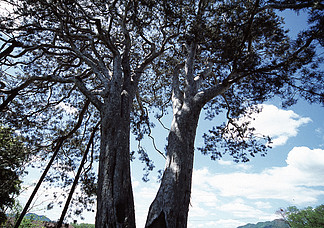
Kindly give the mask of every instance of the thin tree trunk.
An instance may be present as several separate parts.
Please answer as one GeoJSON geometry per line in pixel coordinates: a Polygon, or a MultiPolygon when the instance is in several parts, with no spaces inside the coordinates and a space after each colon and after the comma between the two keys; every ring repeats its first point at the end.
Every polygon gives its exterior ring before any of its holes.
{"type": "Polygon", "coordinates": [[[42,174],[35,187],[24,208],[15,224],[14,228],[18,228],[20,225],[30,206],[40,186],[44,180],[55,159],[64,140],[65,139],[61,138],[56,146],[53,154],[50,160],[42,174]]]}
{"type": "Polygon", "coordinates": [[[98,182],[97,203],[96,228],[135,228],[135,218],[133,194],[132,190],[130,170],[130,120],[131,98],[123,94],[118,98],[111,98],[115,101],[111,100],[108,106],[101,115],[101,143],[98,182]]]}
{"type": "Polygon", "coordinates": [[[61,216],[57,224],[57,228],[61,228],[63,224],[64,219],[71,201],[76,187],[78,183],[80,176],[87,158],[90,147],[92,145],[95,134],[99,126],[99,124],[97,124],[93,130],[88,143],[87,146],[86,151],[85,149],[84,154],[80,164],[76,175],[74,180],[70,191],[63,210],[61,214],[61,216]]]}
{"type": "Polygon", "coordinates": [[[174,114],[171,129],[168,137],[167,156],[166,167],[163,176],[161,184],[156,197],[150,207],[145,227],[150,228],[186,228],[189,208],[191,189],[194,152],[194,142],[196,133],[196,129],[200,111],[193,111],[184,104],[182,108],[174,114]]]}

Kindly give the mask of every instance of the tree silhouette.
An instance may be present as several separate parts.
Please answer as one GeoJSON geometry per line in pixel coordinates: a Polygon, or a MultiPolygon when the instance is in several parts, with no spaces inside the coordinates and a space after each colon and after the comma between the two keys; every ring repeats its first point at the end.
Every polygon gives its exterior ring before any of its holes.
{"type": "MultiPolygon", "coordinates": [[[[116,0],[112,1],[86,0],[79,1],[57,0],[20,1],[8,0],[2,2],[10,5],[13,11],[10,15],[3,14],[0,25],[2,46],[0,50],[1,65],[6,68],[15,67],[17,72],[13,73],[10,68],[2,72],[0,93],[4,96],[0,107],[2,119],[16,129],[20,129],[38,155],[44,159],[51,155],[53,160],[60,159],[58,170],[71,171],[78,165],[87,145],[91,140],[93,147],[81,179],[86,184],[84,189],[90,196],[96,189],[97,197],[96,227],[135,227],[134,206],[129,167],[130,160],[129,137],[131,129],[139,141],[146,134],[150,136],[149,108],[157,107],[163,112],[172,104],[173,121],[170,129],[166,154],[166,166],[159,191],[150,208],[146,227],[186,227],[191,188],[195,135],[201,109],[206,109],[207,118],[213,118],[223,112],[229,121],[210,130],[204,137],[207,145],[199,150],[217,160],[225,153],[229,153],[235,161],[247,161],[257,153],[265,154],[269,137],[255,135],[249,121],[239,122],[238,118],[260,111],[257,105],[276,96],[282,98],[284,106],[293,105],[300,96],[311,102],[323,103],[323,78],[320,70],[321,58],[317,55],[316,48],[323,43],[323,5],[317,1],[205,1],[151,1],[147,0],[133,1],[116,0]],[[283,21],[277,14],[279,9],[308,10],[310,24],[307,30],[301,32],[295,40],[289,38],[282,25],[283,21]],[[94,183],[93,160],[99,160],[98,184],[94,183]],[[98,122],[100,126],[100,134],[90,137],[98,122]]],[[[68,184],[73,182],[70,176],[61,172],[61,178],[68,184]]],[[[141,149],[143,161],[150,166],[150,161],[145,151],[141,149]]]]}

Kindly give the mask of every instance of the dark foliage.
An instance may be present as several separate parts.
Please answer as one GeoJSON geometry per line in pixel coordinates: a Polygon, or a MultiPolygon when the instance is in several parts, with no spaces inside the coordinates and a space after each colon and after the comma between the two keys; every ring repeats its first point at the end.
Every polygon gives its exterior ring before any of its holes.
{"type": "Polygon", "coordinates": [[[15,196],[19,195],[21,181],[20,177],[23,173],[24,169],[24,165],[28,158],[26,150],[20,138],[15,134],[13,130],[2,126],[0,126],[0,182],[0,224],[6,220],[6,216],[5,213],[6,209],[11,208],[14,204],[15,200],[15,196]]]}

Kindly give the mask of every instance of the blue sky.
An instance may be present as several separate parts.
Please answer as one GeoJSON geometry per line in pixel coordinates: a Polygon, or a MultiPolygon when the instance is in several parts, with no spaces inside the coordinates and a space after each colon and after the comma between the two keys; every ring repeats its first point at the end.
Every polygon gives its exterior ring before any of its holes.
{"type": "MultiPolygon", "coordinates": [[[[300,101],[295,105],[285,110],[280,108],[280,103],[277,99],[263,105],[263,110],[259,115],[255,116],[256,120],[253,124],[260,133],[269,134],[273,137],[274,145],[266,157],[258,156],[248,163],[233,163],[229,157],[218,161],[211,161],[208,156],[201,155],[199,151],[196,151],[193,177],[193,184],[191,202],[189,213],[188,227],[210,227],[232,228],[249,223],[277,219],[276,211],[280,208],[285,208],[291,205],[295,205],[299,207],[314,206],[324,203],[324,110],[322,106],[300,101]]],[[[149,206],[154,198],[159,185],[156,180],[157,170],[164,168],[164,160],[153,148],[148,138],[143,144],[153,160],[156,168],[150,175],[151,181],[145,183],[141,180],[144,166],[138,160],[132,163],[132,172],[135,201],[137,226],[143,228],[149,206]]],[[[58,220],[62,208],[56,207],[51,210],[43,210],[51,199],[43,197],[53,191],[60,191],[60,189],[44,190],[38,194],[38,201],[41,205],[33,208],[39,214],[43,214],[54,220],[58,220]]],[[[292,35],[296,34],[296,29],[305,26],[305,17],[301,15],[297,17],[290,14],[285,14],[287,24],[292,30],[292,35]]],[[[156,126],[153,131],[158,148],[163,151],[166,143],[167,131],[156,122],[156,126]]],[[[204,120],[203,114],[197,131],[196,146],[202,145],[203,141],[201,135],[210,128],[215,122],[204,120]]],[[[32,170],[25,180],[26,187],[41,175],[39,170],[32,170]]],[[[94,223],[95,213],[86,213],[84,222],[94,223]]],[[[31,191],[31,187],[20,196],[20,200],[23,205],[31,191]]],[[[171,121],[171,115],[163,118],[164,124],[169,128],[171,121]]],[[[136,149],[136,142],[132,141],[132,148],[136,149]]]]}
{"type": "MultiPolygon", "coordinates": [[[[213,227],[232,228],[249,223],[271,220],[278,218],[276,211],[280,208],[285,208],[291,205],[295,205],[299,207],[314,206],[324,203],[324,109],[320,106],[300,101],[298,104],[286,110],[280,109],[278,104],[265,104],[261,113],[255,116],[256,121],[253,123],[257,131],[273,136],[274,146],[265,157],[258,156],[248,163],[233,163],[229,157],[218,161],[211,161],[208,156],[201,155],[199,151],[196,151],[191,202],[189,216],[188,227],[213,227]]],[[[143,228],[149,206],[154,198],[159,185],[156,180],[157,170],[164,168],[164,159],[151,147],[151,143],[148,139],[144,144],[154,162],[156,169],[150,175],[150,181],[146,183],[141,180],[144,166],[138,161],[132,162],[132,173],[136,212],[137,226],[143,228]]],[[[58,219],[61,212],[59,206],[49,211],[44,209],[51,199],[43,197],[53,191],[60,191],[60,189],[43,190],[38,195],[36,204],[41,203],[40,207],[35,207],[37,213],[45,215],[54,220],[58,219]]],[[[153,130],[159,149],[163,150],[166,141],[167,131],[158,125],[153,130]]],[[[214,122],[203,120],[203,114],[197,132],[196,146],[202,144],[202,133],[211,127],[214,122]]],[[[84,222],[94,223],[95,213],[86,213],[84,222]]],[[[26,195],[30,194],[31,189],[21,195],[21,202],[25,202],[26,195]]],[[[38,169],[31,173],[34,178],[40,175],[38,169]]],[[[165,117],[164,121],[167,126],[170,122],[170,117],[165,117]]],[[[137,145],[133,140],[132,142],[133,149],[137,145]]]]}

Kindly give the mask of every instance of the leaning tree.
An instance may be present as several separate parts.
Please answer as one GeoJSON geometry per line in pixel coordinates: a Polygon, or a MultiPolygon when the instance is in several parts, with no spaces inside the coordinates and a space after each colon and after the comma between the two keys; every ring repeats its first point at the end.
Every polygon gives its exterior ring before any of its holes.
{"type": "MultiPolygon", "coordinates": [[[[79,1],[61,0],[43,0],[33,1],[3,0],[0,20],[1,36],[0,63],[2,68],[1,75],[1,121],[15,129],[19,129],[37,156],[43,159],[52,156],[36,188],[36,191],[55,160],[60,159],[60,163],[53,167],[68,172],[75,169],[80,157],[92,148],[92,153],[89,153],[83,174],[84,190],[90,194],[96,189],[97,203],[96,227],[135,227],[134,205],[130,174],[130,154],[129,143],[131,119],[140,123],[132,125],[141,127],[141,123],[147,123],[130,116],[133,107],[132,103],[141,77],[150,64],[168,48],[169,41],[178,34],[179,25],[165,17],[171,12],[166,1],[162,1],[157,4],[150,1],[115,1],[83,0],[79,1]],[[99,162],[99,171],[96,186],[90,185],[96,177],[90,172],[97,155],[99,162]],[[96,134],[98,123],[100,127],[100,135],[96,134]]],[[[60,178],[67,183],[72,183],[71,177],[62,171],[60,178]]],[[[55,181],[52,176],[49,181],[55,181]]],[[[81,164],[86,163],[83,158],[81,164]]]]}
{"type": "MultiPolygon", "coordinates": [[[[168,142],[166,150],[166,165],[158,193],[150,207],[145,227],[186,227],[190,199],[194,152],[194,144],[199,117],[202,109],[206,109],[207,118],[212,119],[223,112],[227,118],[227,122],[210,129],[208,133],[204,134],[205,146],[199,149],[202,153],[208,155],[214,160],[219,158],[226,153],[233,157],[234,161],[246,162],[257,153],[264,155],[271,144],[271,140],[268,136],[255,134],[253,128],[249,126],[250,114],[261,111],[258,105],[276,96],[281,98],[284,106],[293,105],[300,97],[312,102],[324,103],[324,81],[321,66],[322,61],[320,48],[323,43],[323,5],[318,1],[269,1],[256,0],[252,1],[192,1],[191,6],[192,12],[188,11],[186,26],[179,36],[178,43],[170,50],[170,54],[163,60],[168,62],[169,66],[167,71],[155,66],[156,72],[165,72],[165,77],[169,77],[169,83],[172,99],[173,118],[168,138],[168,142]],[[309,27],[298,34],[296,39],[290,38],[283,26],[283,19],[278,15],[278,11],[283,9],[304,10],[309,13],[309,27]],[[238,120],[245,115],[247,121],[238,120]]],[[[180,6],[176,5],[172,10],[178,13],[180,6]]],[[[162,83],[157,83],[157,89],[162,83]]],[[[150,104],[155,105],[153,100],[150,104]]],[[[162,105],[158,102],[156,106],[162,105]]]]}

